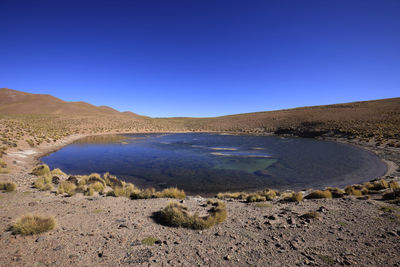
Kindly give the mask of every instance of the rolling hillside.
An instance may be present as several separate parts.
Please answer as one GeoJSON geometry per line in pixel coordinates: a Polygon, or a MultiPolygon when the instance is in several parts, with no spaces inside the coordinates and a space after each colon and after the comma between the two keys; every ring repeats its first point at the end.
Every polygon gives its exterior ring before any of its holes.
{"type": "Polygon", "coordinates": [[[134,132],[138,131],[147,132],[178,131],[213,131],[247,133],[264,133],[286,134],[307,137],[313,137],[323,135],[359,136],[365,138],[390,139],[400,139],[400,98],[396,98],[331,105],[306,107],[275,111],[270,111],[241,114],[209,118],[151,118],[138,115],[129,111],[121,112],[106,106],[96,106],[83,102],[67,102],[50,95],[34,94],[4,88],[0,90],[0,115],[5,116],[9,119],[20,121],[22,120],[29,124],[35,124],[36,128],[43,124],[47,124],[41,128],[54,130],[62,125],[66,132],[94,133],[111,132],[134,132]]]}
{"type": "Polygon", "coordinates": [[[84,102],[67,102],[50,95],[34,94],[4,88],[0,88],[0,114],[48,114],[71,115],[122,115],[126,116],[139,117],[139,115],[129,112],[121,112],[106,106],[97,106],[84,102]]]}

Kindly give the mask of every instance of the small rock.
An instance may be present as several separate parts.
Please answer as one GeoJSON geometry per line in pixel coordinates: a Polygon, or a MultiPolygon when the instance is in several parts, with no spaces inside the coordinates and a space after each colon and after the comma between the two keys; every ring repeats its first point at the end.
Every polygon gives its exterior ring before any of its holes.
{"type": "Polygon", "coordinates": [[[296,222],[294,218],[291,218],[287,220],[288,224],[292,225],[296,224],[296,222]]]}
{"type": "Polygon", "coordinates": [[[269,218],[268,219],[272,220],[276,220],[279,218],[275,215],[271,215],[267,217],[269,218]]]}
{"type": "Polygon", "coordinates": [[[62,245],[60,245],[56,247],[52,250],[56,251],[61,250],[65,247],[62,245]]]}
{"type": "Polygon", "coordinates": [[[40,242],[45,240],[47,238],[45,236],[41,236],[39,237],[34,241],[36,242],[40,242]]]}
{"type": "Polygon", "coordinates": [[[319,212],[324,212],[328,211],[328,209],[322,206],[318,208],[320,209],[316,210],[319,212]]]}
{"type": "Polygon", "coordinates": [[[120,229],[123,228],[128,228],[128,226],[124,224],[120,224],[118,228],[120,229]]]}
{"type": "Polygon", "coordinates": [[[230,260],[233,258],[229,255],[227,255],[223,258],[226,260],[230,260]]]}
{"type": "Polygon", "coordinates": [[[56,176],[53,176],[52,179],[52,183],[55,184],[59,184],[60,182],[60,178],[56,176]]]}
{"type": "Polygon", "coordinates": [[[392,231],[388,231],[387,234],[392,236],[396,236],[398,234],[396,232],[392,231]]]}

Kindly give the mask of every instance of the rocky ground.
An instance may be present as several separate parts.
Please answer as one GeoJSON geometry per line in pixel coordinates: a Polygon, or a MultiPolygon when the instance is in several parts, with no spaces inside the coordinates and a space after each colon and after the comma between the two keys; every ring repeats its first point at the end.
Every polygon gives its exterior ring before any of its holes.
{"type": "MultiPolygon", "coordinates": [[[[0,193],[0,266],[7,266],[222,266],[298,266],[309,265],[316,266],[339,265],[374,266],[400,266],[400,206],[381,201],[381,194],[371,195],[370,199],[361,199],[351,196],[338,199],[324,200],[305,200],[298,204],[283,202],[278,200],[258,203],[246,203],[239,201],[227,201],[228,218],[225,222],[207,230],[192,230],[163,226],[154,221],[153,214],[167,205],[170,199],[131,200],[124,197],[115,198],[96,195],[88,198],[80,194],[71,197],[64,197],[51,192],[42,192],[30,187],[35,178],[25,171],[35,162],[34,158],[47,150],[38,151],[33,154],[23,153],[26,157],[13,156],[20,162],[20,170],[12,174],[1,174],[0,181],[11,180],[18,184],[17,191],[10,193],[0,193]],[[18,217],[27,213],[55,216],[58,222],[56,229],[39,235],[27,236],[12,235],[8,229],[18,217]],[[315,211],[319,216],[315,219],[306,219],[301,216],[310,211],[315,211]],[[143,240],[149,237],[155,238],[155,243],[151,245],[143,244],[143,240]]],[[[363,143],[353,140],[354,144],[360,145],[376,153],[390,165],[386,179],[399,180],[400,153],[398,148],[377,147],[373,144],[363,143]]],[[[191,196],[182,201],[190,210],[205,211],[206,198],[191,196]]]]}

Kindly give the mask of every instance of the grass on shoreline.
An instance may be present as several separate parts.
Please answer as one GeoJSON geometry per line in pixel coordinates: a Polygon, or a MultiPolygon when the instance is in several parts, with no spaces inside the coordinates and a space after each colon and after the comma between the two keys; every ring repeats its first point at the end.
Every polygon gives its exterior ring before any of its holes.
{"type": "Polygon", "coordinates": [[[176,227],[180,227],[192,229],[196,230],[207,229],[213,227],[213,226],[226,220],[227,216],[226,205],[224,202],[219,201],[211,202],[212,208],[208,211],[209,215],[201,217],[197,214],[191,214],[188,212],[186,207],[182,205],[175,201],[171,201],[159,214],[159,221],[163,224],[169,226],[176,227]]]}
{"type": "Polygon", "coordinates": [[[57,223],[55,218],[53,217],[42,217],[42,216],[27,214],[29,215],[25,215],[18,219],[15,223],[11,228],[13,234],[30,235],[41,233],[48,231],[49,231],[55,228],[57,223]]]}
{"type": "Polygon", "coordinates": [[[0,191],[7,192],[11,192],[15,191],[17,186],[16,183],[12,182],[0,182],[0,191]]]}

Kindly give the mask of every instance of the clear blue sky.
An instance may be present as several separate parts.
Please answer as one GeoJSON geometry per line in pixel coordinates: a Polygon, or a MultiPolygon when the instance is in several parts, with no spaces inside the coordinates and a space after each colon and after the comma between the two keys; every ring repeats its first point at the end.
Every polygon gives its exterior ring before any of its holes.
{"type": "Polygon", "coordinates": [[[179,1],[163,0],[120,1],[0,0],[0,86],[28,92],[50,94],[68,101],[85,101],[97,105],[107,105],[122,111],[128,110],[141,114],[156,117],[179,116],[210,116],[362,100],[396,97],[400,97],[400,1],[396,0],[323,0],[260,0],[183,0],[179,1]]]}

